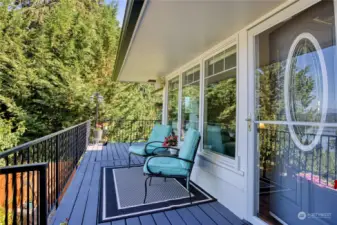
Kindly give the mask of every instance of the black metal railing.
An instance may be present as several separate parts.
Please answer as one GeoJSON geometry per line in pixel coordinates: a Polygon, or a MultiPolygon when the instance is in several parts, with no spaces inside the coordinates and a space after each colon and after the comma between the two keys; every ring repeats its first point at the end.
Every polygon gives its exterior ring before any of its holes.
{"type": "MultiPolygon", "coordinates": [[[[0,168],[0,174],[4,175],[7,179],[11,180],[12,191],[13,195],[12,204],[12,208],[6,207],[5,210],[5,216],[1,224],[9,224],[13,225],[20,224],[28,224],[47,225],[48,212],[47,205],[47,173],[48,163],[40,163],[36,164],[31,164],[15,166],[12,166],[0,168]],[[33,181],[34,185],[34,189],[30,191],[30,187],[28,185],[24,188],[22,180],[18,180],[15,178],[22,176],[22,175],[26,177],[37,177],[33,181]],[[23,198],[24,194],[29,197],[30,192],[38,194],[32,194],[30,198],[36,207],[31,207],[29,204],[24,206],[23,203],[23,198]],[[14,210],[18,208],[19,205],[19,210],[14,210]]],[[[8,205],[8,198],[6,198],[6,202],[8,205]]],[[[6,190],[8,191],[8,186],[6,186],[6,190]]]]}
{"type": "Polygon", "coordinates": [[[3,186],[3,190],[0,189],[0,224],[8,225],[21,224],[32,224],[41,225],[45,224],[43,215],[46,211],[47,216],[52,210],[57,208],[62,194],[66,187],[67,183],[73,174],[82,155],[85,151],[87,147],[90,130],[90,120],[82,123],[13,148],[4,152],[0,153],[0,164],[1,168],[0,181],[0,187],[3,186]],[[46,171],[42,171],[40,162],[47,165],[46,171]],[[46,201],[46,210],[42,212],[44,209],[40,203],[46,201]],[[43,193],[44,184],[46,188],[46,194],[43,193]]]}
{"type": "Polygon", "coordinates": [[[148,139],[152,129],[155,124],[161,124],[161,120],[129,120],[118,119],[114,120],[110,120],[105,122],[103,128],[104,126],[104,137],[110,142],[128,142],[142,139],[146,140],[148,139]]]}
{"type": "MultiPolygon", "coordinates": [[[[321,135],[318,144],[310,151],[304,151],[296,147],[296,146],[292,140],[290,134],[287,130],[265,129],[259,129],[258,147],[259,149],[260,157],[261,177],[272,179],[273,174],[272,173],[276,171],[279,173],[289,173],[290,170],[293,176],[303,177],[317,184],[333,188],[335,180],[337,180],[337,156],[336,152],[337,148],[337,136],[325,134],[321,135]]],[[[304,137],[310,143],[314,138],[316,134],[305,134],[304,137]]]]}

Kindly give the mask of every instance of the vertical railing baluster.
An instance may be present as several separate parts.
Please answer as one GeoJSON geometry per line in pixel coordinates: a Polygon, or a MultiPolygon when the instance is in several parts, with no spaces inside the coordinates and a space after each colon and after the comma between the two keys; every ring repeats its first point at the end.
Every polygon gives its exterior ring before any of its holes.
{"type": "MultiPolygon", "coordinates": [[[[9,202],[8,199],[9,195],[8,194],[8,174],[6,174],[5,177],[5,194],[6,192],[5,197],[5,225],[8,225],[8,218],[9,220],[8,215],[9,214],[8,203],[9,202]]],[[[5,163],[7,167],[8,165],[8,157],[5,157],[5,163]]]]}
{"type": "MultiPolygon", "coordinates": [[[[31,224],[29,223],[30,215],[30,201],[29,203],[30,199],[30,195],[29,191],[30,183],[30,173],[28,170],[27,175],[27,189],[26,187],[27,193],[27,215],[26,213],[27,217],[27,225],[31,224]]],[[[30,162],[30,152],[31,148],[30,146],[27,150],[27,164],[31,163],[30,162]]]]}
{"type": "Polygon", "coordinates": [[[78,143],[79,133],[79,129],[77,126],[76,131],[76,139],[75,144],[76,142],[75,147],[76,155],[75,166],[77,170],[77,164],[79,160],[79,154],[78,143]]]}
{"type": "Polygon", "coordinates": [[[330,158],[330,136],[328,136],[328,140],[327,155],[327,173],[326,184],[329,188],[329,173],[330,167],[329,169],[330,165],[330,162],[329,164],[330,158]]]}
{"type": "Polygon", "coordinates": [[[335,137],[335,143],[334,150],[334,154],[335,162],[334,160],[335,165],[334,166],[335,172],[334,176],[335,174],[334,180],[337,180],[337,153],[336,155],[337,151],[337,137],[335,137]]]}
{"type": "MultiPolygon", "coordinates": [[[[24,221],[23,220],[23,197],[24,199],[23,192],[23,172],[21,172],[20,183],[20,217],[21,225],[23,225],[24,221]]],[[[22,150],[21,155],[21,164],[25,163],[24,162],[24,153],[22,150]]]]}
{"type": "MultiPolygon", "coordinates": [[[[32,171],[32,225],[36,224],[35,223],[35,171],[32,171]]],[[[33,152],[32,158],[32,162],[36,162],[36,159],[35,160],[34,156],[36,157],[36,154],[34,154],[36,149],[36,148],[38,145],[37,146],[33,146],[32,149],[32,154],[33,152]]]]}
{"type": "MultiPolygon", "coordinates": [[[[16,173],[13,173],[12,176],[12,182],[13,196],[12,201],[13,221],[13,225],[16,225],[17,223],[17,186],[16,173]]],[[[13,161],[13,165],[17,165],[17,154],[15,151],[13,161]]]]}
{"type": "Polygon", "coordinates": [[[56,172],[55,184],[56,192],[56,208],[58,208],[59,189],[59,155],[60,141],[59,139],[60,135],[57,135],[56,138],[56,143],[55,156],[56,170],[55,168],[56,172]]]}
{"type": "Polygon", "coordinates": [[[320,156],[319,154],[319,185],[321,182],[321,173],[322,159],[322,144],[321,146],[322,141],[322,137],[320,137],[319,152],[320,156]]]}
{"type": "Polygon", "coordinates": [[[46,202],[47,197],[46,176],[46,168],[40,170],[39,175],[40,197],[39,195],[40,203],[40,225],[47,225],[47,220],[48,216],[47,209],[47,200],[46,202]]]}

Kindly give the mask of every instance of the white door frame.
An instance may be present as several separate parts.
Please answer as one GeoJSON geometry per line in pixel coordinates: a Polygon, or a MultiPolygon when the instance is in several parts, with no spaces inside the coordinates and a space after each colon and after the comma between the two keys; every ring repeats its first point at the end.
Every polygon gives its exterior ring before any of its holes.
{"type": "MultiPolygon", "coordinates": [[[[248,31],[248,99],[248,113],[252,120],[252,128],[250,132],[248,132],[248,155],[247,159],[248,163],[247,176],[247,194],[248,198],[247,211],[247,220],[256,225],[266,225],[266,223],[257,217],[254,212],[258,203],[257,200],[255,203],[256,183],[256,179],[255,174],[256,164],[255,160],[257,156],[256,145],[257,130],[257,126],[255,118],[255,56],[255,37],[259,34],[280,23],[288,19],[311,6],[320,1],[321,0],[299,0],[297,1],[292,1],[287,4],[283,5],[275,14],[265,19],[255,26],[250,28],[248,31]]],[[[335,13],[336,11],[336,3],[335,5],[335,13]]]]}

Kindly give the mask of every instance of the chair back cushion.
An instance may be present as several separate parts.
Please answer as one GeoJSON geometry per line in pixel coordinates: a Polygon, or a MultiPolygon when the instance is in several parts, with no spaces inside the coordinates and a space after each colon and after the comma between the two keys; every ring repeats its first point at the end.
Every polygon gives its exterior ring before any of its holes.
{"type": "Polygon", "coordinates": [[[181,158],[193,161],[197,151],[200,137],[200,133],[196,130],[192,128],[189,128],[185,136],[183,145],[181,147],[179,153],[179,158],[181,158]]]}
{"type": "Polygon", "coordinates": [[[150,135],[148,142],[158,141],[162,141],[162,143],[165,139],[165,137],[169,136],[171,134],[172,130],[171,126],[165,125],[155,124],[150,135]]]}

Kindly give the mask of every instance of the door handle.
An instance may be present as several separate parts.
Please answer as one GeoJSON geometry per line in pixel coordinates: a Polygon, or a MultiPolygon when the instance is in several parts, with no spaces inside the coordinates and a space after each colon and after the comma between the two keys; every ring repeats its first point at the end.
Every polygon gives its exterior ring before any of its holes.
{"type": "Polygon", "coordinates": [[[250,132],[252,128],[252,122],[251,115],[249,112],[248,118],[244,119],[247,121],[248,128],[249,133],[250,132]]]}

